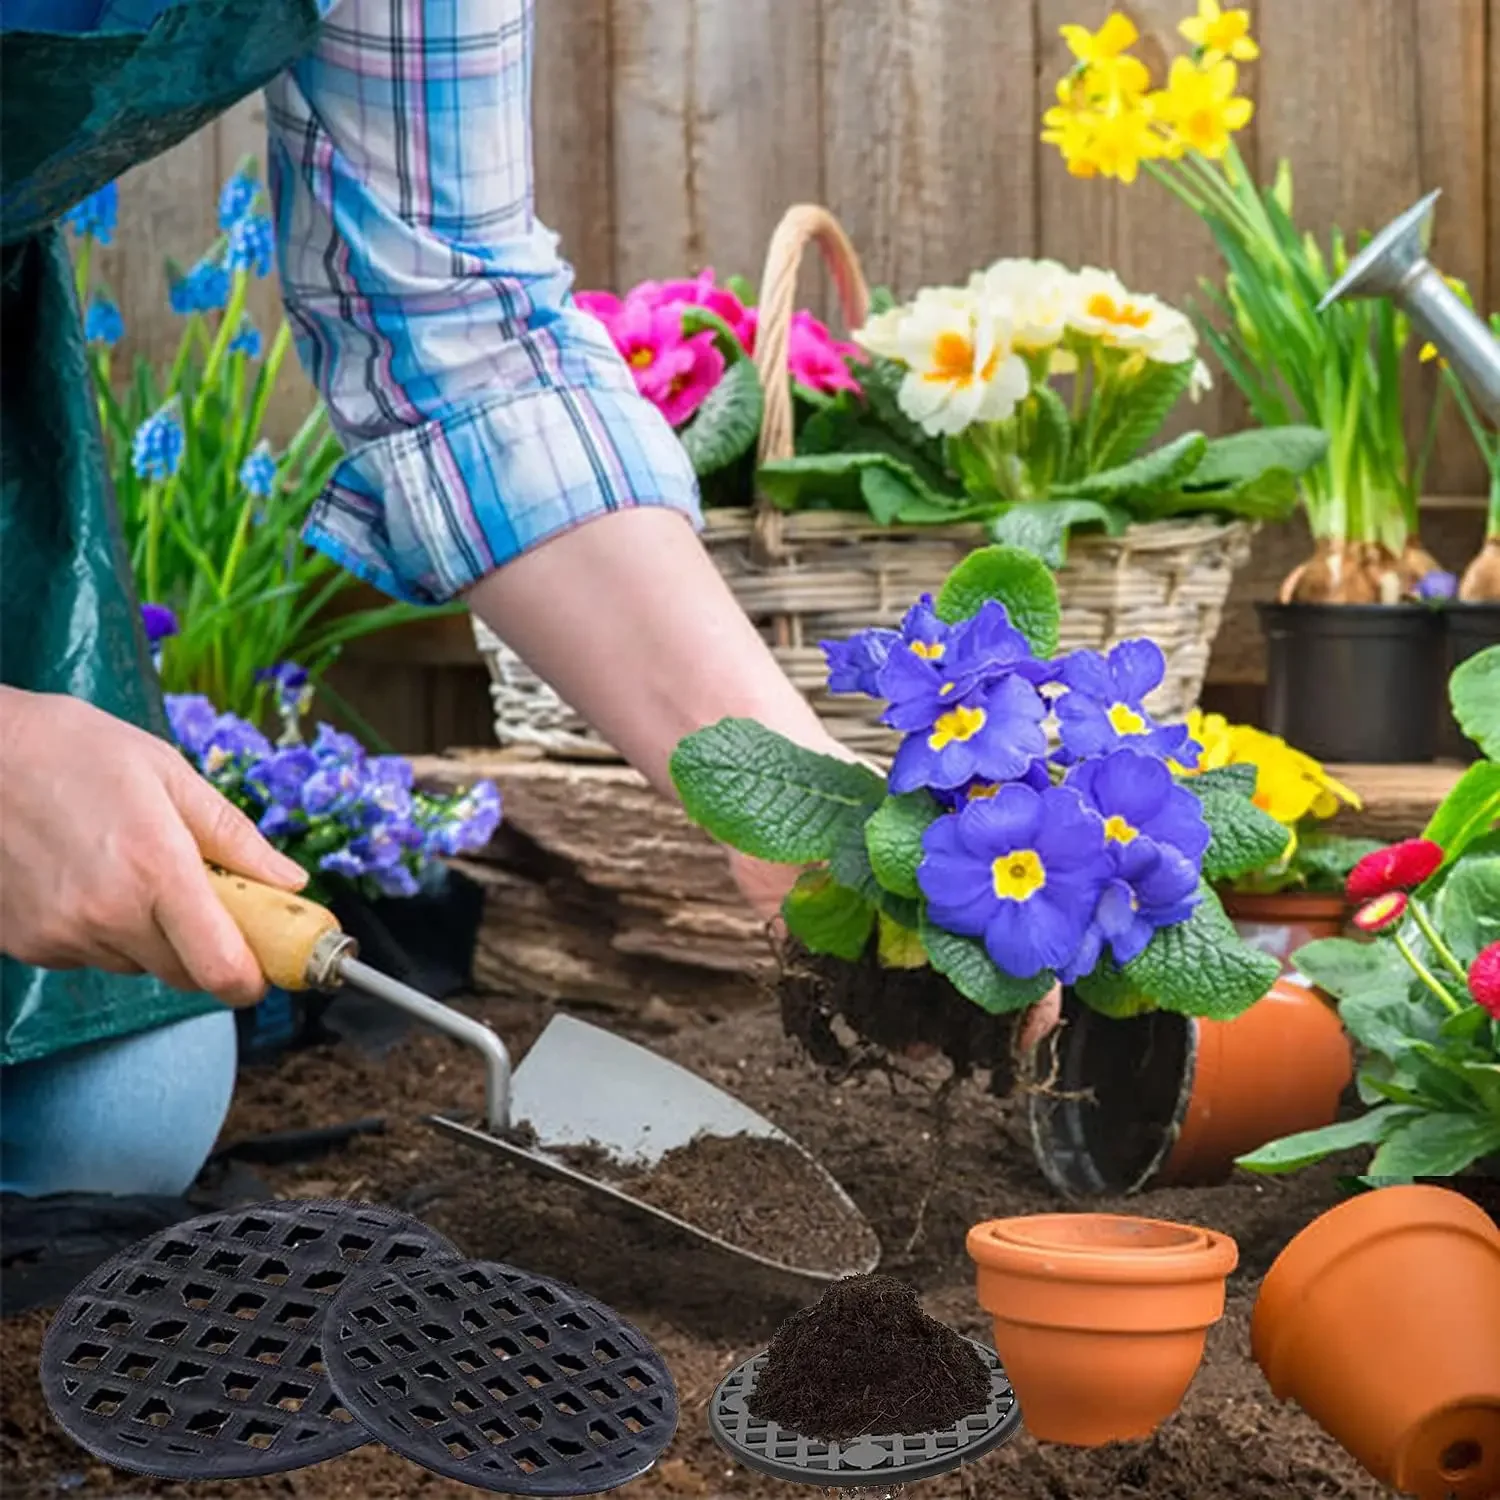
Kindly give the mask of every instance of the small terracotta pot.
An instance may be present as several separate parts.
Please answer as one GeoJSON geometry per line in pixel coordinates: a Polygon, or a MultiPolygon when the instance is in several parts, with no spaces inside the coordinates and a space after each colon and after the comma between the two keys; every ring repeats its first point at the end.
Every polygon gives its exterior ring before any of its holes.
{"type": "Polygon", "coordinates": [[[1383,1483],[1424,1500],[1494,1500],[1500,1493],[1500,1230],[1480,1208],[1455,1192],[1428,1186],[1396,1186],[1358,1195],[1323,1215],[1288,1244],[1263,1281],[1251,1322],[1252,1352],[1278,1398],[1294,1400],[1383,1483]]]}
{"type": "Polygon", "coordinates": [[[978,1302],[992,1317],[995,1345],[1014,1388],[1026,1427],[1037,1440],[1087,1447],[1147,1437],[1178,1408],[1202,1360],[1207,1329],[1223,1314],[1226,1278],[1239,1260],[1235,1241],[1215,1231],[1166,1222],[1103,1214],[1051,1214],[983,1222],[969,1231],[966,1250],[977,1266],[978,1302]]]}
{"type": "Polygon", "coordinates": [[[1051,1185],[1067,1196],[1127,1193],[1162,1184],[1213,1185],[1229,1178],[1235,1158],[1283,1136],[1333,1123],[1354,1069],[1352,1050],[1334,1009],[1313,990],[1284,977],[1254,1006],[1233,1021],[1219,1022],[1161,1012],[1121,1021],[1103,1017],[1069,995],[1064,1002],[1065,1027],[1047,1045],[1041,1067],[1056,1061],[1055,1087],[1028,1094],[1028,1116],[1036,1161],[1051,1185]]]}
{"type": "Polygon", "coordinates": [[[1241,893],[1226,888],[1219,893],[1226,914],[1230,917],[1243,941],[1273,956],[1286,968],[1292,967],[1291,955],[1300,947],[1315,940],[1341,936],[1348,914],[1347,902],[1341,893],[1320,893],[1292,890],[1273,893],[1241,893]]]}

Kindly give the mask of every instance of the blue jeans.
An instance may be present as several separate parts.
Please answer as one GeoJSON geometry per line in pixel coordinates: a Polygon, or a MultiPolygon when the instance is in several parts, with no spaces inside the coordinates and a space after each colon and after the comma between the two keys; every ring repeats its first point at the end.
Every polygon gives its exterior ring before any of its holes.
{"type": "Polygon", "coordinates": [[[34,1197],[58,1193],[179,1196],[193,1183],[212,1150],[226,1116],[235,1083],[237,1047],[234,1013],[225,1009],[117,1040],[90,1045],[0,1070],[0,1191],[34,1197]]]}

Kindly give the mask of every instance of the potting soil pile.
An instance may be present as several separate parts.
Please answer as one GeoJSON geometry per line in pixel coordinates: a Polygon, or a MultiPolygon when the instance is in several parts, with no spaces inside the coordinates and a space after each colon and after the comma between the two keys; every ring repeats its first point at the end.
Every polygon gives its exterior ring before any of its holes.
{"type": "MultiPolygon", "coordinates": [[[[432,1130],[425,1115],[478,1115],[485,1082],[472,1052],[417,1029],[377,1061],[346,1045],[295,1054],[242,1075],[225,1140],[383,1116],[387,1129],[317,1160],[255,1166],[264,1183],[281,1196],[372,1200],[416,1215],[452,1239],[466,1256],[518,1264],[581,1288],[626,1316],[660,1351],[677,1381],[683,1411],[676,1438],[653,1471],[628,1489],[632,1500],[787,1500],[787,1484],[730,1464],[708,1430],[706,1409],[725,1371],[765,1349],[780,1325],[818,1293],[804,1284],[756,1280],[755,1267],[624,1212],[564,1182],[552,1182],[432,1130]]],[[[881,1269],[917,1287],[924,1310],[954,1331],[987,1344],[992,1330],[978,1303],[963,1236],[978,1220],[1059,1207],[1035,1168],[1017,1104],[989,1096],[981,1079],[952,1093],[946,1131],[934,1128],[933,1093],[947,1066],[904,1059],[886,1071],[864,1071],[834,1085],[783,1037],[780,1018],[748,988],[743,1010],[614,1018],[610,1024],[728,1091],[781,1126],[844,1186],[878,1231],[886,1251],[881,1269]]],[[[1240,1174],[1224,1188],[1159,1190],[1090,1207],[1214,1226],[1234,1236],[1242,1252],[1223,1320],[1209,1331],[1205,1361],[1179,1412],[1151,1440],[1089,1451],[1039,1445],[1025,1433],[973,1465],[922,1484],[920,1500],[1390,1500],[1389,1494],[1294,1406],[1277,1404],[1248,1354],[1248,1318],[1260,1278],[1290,1237],[1340,1198],[1338,1176],[1363,1170],[1366,1157],[1356,1153],[1299,1174],[1263,1180],[1240,1174]]],[[[0,1462],[5,1500],[116,1500],[187,1495],[180,1487],[109,1470],[82,1453],[51,1421],[39,1388],[36,1363],[47,1314],[0,1323],[0,1462]]],[[[192,1486],[192,1500],[472,1500],[472,1489],[421,1472],[375,1443],[345,1458],[281,1478],[192,1486]]],[[[547,1016],[534,1000],[489,996],[463,1003],[523,1055],[547,1016]]]]}
{"type": "Polygon", "coordinates": [[[774,1336],[747,1407],[752,1415],[803,1436],[839,1443],[863,1435],[915,1435],[949,1428],[966,1416],[984,1411],[989,1400],[990,1374],[972,1345],[922,1311],[916,1290],[891,1276],[852,1276],[832,1285],[819,1302],[792,1315],[774,1336]]]}

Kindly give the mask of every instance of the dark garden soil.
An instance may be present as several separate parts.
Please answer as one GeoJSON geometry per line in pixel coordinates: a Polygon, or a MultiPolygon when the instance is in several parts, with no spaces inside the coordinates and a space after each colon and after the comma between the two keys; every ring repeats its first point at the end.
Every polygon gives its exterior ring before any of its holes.
{"type": "Polygon", "coordinates": [[[752,1415],[804,1436],[840,1443],[864,1434],[918,1434],[946,1429],[989,1405],[990,1372],[971,1344],[923,1311],[915,1287],[885,1274],[846,1278],[828,1288],[816,1303],[793,1314],[775,1333],[748,1407],[752,1415]]]}
{"type": "MultiPolygon", "coordinates": [[[[817,1288],[777,1281],[614,1211],[603,1202],[440,1135],[421,1122],[423,1114],[475,1115],[482,1108],[482,1071],[471,1053],[438,1037],[418,1034],[376,1062],[346,1046],[300,1054],[243,1079],[227,1137],[385,1116],[388,1128],[312,1165],[256,1168],[280,1195],[371,1200],[418,1214],[475,1257],[507,1261],[576,1284],[611,1304],[653,1339],[678,1381],[682,1413],[678,1435],[655,1470],[626,1491],[642,1497],[735,1497],[780,1500],[787,1488],[732,1465],[709,1437],[704,1409],[723,1374],[762,1348],[791,1313],[817,1300],[817,1288]]],[[[1014,1103],[992,1097],[977,1080],[947,1093],[938,1129],[933,1093],[947,1066],[908,1060],[883,1071],[860,1070],[833,1084],[786,1039],[773,1006],[727,1015],[680,1014],[672,1028],[637,1038],[732,1092],[782,1126],[832,1172],[872,1221],[886,1249],[882,1270],[915,1286],[927,1312],[964,1337],[988,1338],[963,1246],[966,1229],[983,1218],[1057,1208],[1025,1145],[1014,1103]]],[[[1340,1161],[1285,1180],[1241,1177],[1218,1189],[1153,1191],[1106,1207],[1211,1226],[1234,1236],[1242,1252],[1224,1318],[1209,1334],[1206,1360],[1179,1413],[1149,1442],[1091,1451],[1038,1445],[1025,1433],[977,1464],[914,1490],[927,1500],[1373,1500],[1388,1494],[1297,1410],[1276,1405],[1248,1354],[1248,1320],[1258,1279],[1288,1239],[1338,1199],[1340,1161]]],[[[319,1468],[261,1481],[177,1487],[117,1474],[96,1463],[58,1432],[42,1404],[35,1373],[45,1314],[5,1323],[0,1372],[0,1449],[5,1497],[176,1495],[197,1499],[458,1500],[475,1492],[419,1470],[374,1446],[319,1468]]],[[[487,1000],[474,1006],[522,1053],[547,1018],[542,1006],[487,1000]]],[[[713,1184],[711,1196],[733,1194],[733,1181],[713,1184]]]]}

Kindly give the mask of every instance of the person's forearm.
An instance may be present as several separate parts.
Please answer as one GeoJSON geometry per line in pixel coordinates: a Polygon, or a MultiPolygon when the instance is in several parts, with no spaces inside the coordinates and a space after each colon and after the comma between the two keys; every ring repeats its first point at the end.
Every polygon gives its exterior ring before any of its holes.
{"type": "Polygon", "coordinates": [[[684,515],[664,508],[643,507],[600,516],[524,554],[481,581],[467,596],[473,610],[658,789],[670,793],[669,758],[682,736],[725,717],[752,717],[795,742],[830,753],[840,753],[823,725],[783,672],[740,608],[684,515]]]}

